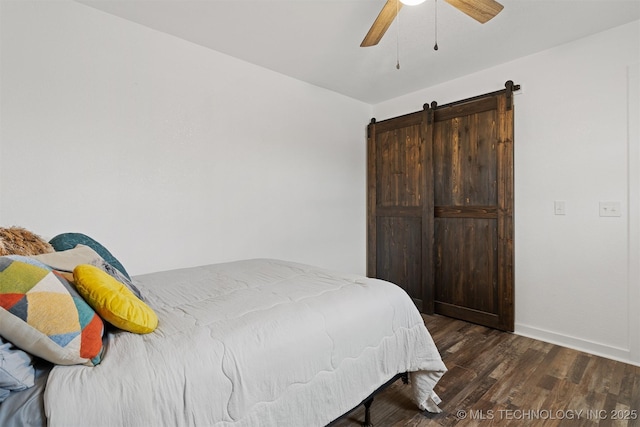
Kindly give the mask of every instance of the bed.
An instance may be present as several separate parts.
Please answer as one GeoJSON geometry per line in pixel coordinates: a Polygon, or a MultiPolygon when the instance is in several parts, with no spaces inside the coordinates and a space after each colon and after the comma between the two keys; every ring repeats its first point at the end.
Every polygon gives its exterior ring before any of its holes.
{"type": "Polygon", "coordinates": [[[331,271],[313,266],[273,259],[252,259],[139,275],[131,279],[132,289],[157,316],[157,326],[151,333],[131,333],[112,327],[106,321],[99,364],[47,364],[36,357],[36,386],[10,395],[0,406],[0,425],[101,426],[325,426],[356,407],[384,384],[399,374],[407,373],[416,409],[437,412],[439,400],[433,388],[447,370],[418,311],[406,293],[396,285],[384,281],[331,271]],[[46,419],[36,416],[40,410],[46,419]]]}

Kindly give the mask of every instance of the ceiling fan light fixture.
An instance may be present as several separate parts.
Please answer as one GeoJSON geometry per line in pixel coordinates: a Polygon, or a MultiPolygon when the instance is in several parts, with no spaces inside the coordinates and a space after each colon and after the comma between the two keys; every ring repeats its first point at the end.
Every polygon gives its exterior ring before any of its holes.
{"type": "Polygon", "coordinates": [[[404,4],[409,6],[418,5],[422,3],[427,0],[400,0],[400,2],[404,4]]]}

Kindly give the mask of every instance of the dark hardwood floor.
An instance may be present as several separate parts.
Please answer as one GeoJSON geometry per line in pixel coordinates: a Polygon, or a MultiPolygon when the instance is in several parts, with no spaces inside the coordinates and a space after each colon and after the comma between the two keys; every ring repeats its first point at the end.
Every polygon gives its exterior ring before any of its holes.
{"type": "MultiPolygon", "coordinates": [[[[442,414],[421,413],[411,400],[410,386],[398,381],[376,396],[371,410],[372,422],[377,427],[484,426],[640,426],[640,367],[634,366],[532,339],[440,316],[423,316],[425,321],[449,370],[435,388],[442,401],[442,414]]],[[[364,417],[364,409],[358,408],[331,427],[352,427],[360,424],[364,417]]]]}

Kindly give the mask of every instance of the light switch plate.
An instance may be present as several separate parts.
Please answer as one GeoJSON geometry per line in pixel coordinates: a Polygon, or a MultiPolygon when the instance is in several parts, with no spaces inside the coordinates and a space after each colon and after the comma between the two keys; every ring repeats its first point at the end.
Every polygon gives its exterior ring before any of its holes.
{"type": "Polygon", "coordinates": [[[621,202],[615,201],[610,202],[599,202],[599,217],[619,217],[622,215],[621,208],[621,202]]]}
{"type": "Polygon", "coordinates": [[[566,215],[566,208],[565,201],[560,201],[556,200],[555,202],[554,200],[554,214],[557,215],[566,215]]]}

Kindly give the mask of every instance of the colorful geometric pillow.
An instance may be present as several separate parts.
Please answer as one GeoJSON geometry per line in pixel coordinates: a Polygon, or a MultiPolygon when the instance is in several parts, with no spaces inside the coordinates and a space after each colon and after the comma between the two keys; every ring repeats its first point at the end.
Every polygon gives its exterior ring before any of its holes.
{"type": "Polygon", "coordinates": [[[20,255],[27,256],[53,252],[54,248],[39,236],[21,227],[14,227],[4,228],[0,227],[0,256],[11,255],[20,255]]]}
{"type": "Polygon", "coordinates": [[[124,267],[104,246],[90,237],[81,233],[65,233],[54,237],[49,242],[56,251],[63,251],[75,248],[76,246],[80,244],[91,247],[96,252],[108,263],[117,269],[129,279],[131,279],[124,267]]]}
{"type": "Polygon", "coordinates": [[[139,299],[125,286],[103,271],[91,265],[80,265],[75,268],[73,273],[77,290],[105,321],[121,329],[131,332],[142,334],[153,332],[158,324],[158,319],[156,314],[149,306],[139,299]]]}
{"type": "Polygon", "coordinates": [[[93,366],[100,362],[103,349],[102,340],[104,325],[100,318],[65,279],[59,274],[35,260],[24,262],[13,257],[0,257],[0,334],[21,349],[56,364],[66,365],[81,364],[93,366]]]}

